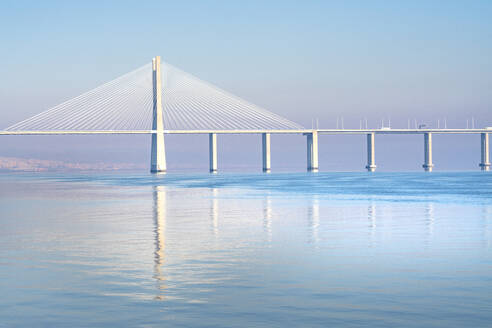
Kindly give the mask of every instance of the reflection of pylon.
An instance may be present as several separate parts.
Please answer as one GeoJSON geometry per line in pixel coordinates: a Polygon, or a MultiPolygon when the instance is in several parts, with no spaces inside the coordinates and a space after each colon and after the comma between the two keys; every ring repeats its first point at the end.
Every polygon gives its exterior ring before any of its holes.
{"type": "MultiPolygon", "coordinates": [[[[154,206],[155,242],[154,265],[154,277],[156,280],[158,290],[162,292],[165,288],[165,278],[161,268],[165,262],[165,233],[166,223],[167,201],[166,187],[158,186],[154,188],[154,206]]],[[[163,295],[158,294],[155,299],[164,299],[163,295]]]]}

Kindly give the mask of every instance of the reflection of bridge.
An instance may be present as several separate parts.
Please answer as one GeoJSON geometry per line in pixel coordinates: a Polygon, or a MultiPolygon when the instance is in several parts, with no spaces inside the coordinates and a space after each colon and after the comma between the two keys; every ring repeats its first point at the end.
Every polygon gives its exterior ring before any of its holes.
{"type": "Polygon", "coordinates": [[[375,171],[375,134],[424,134],[424,162],[423,166],[426,171],[432,171],[432,134],[481,134],[481,160],[479,166],[487,172],[490,168],[489,143],[490,129],[354,129],[306,129],[295,123],[241,99],[178,69],[166,63],[162,63],[163,69],[162,74],[160,57],[155,57],[152,62],[152,66],[146,65],[90,91],[0,131],[0,135],[53,135],[112,134],[148,134],[152,135],[151,150],[151,172],[166,172],[166,164],[164,134],[209,134],[210,172],[217,172],[217,134],[261,134],[263,171],[268,173],[271,168],[270,141],[271,134],[304,134],[307,138],[307,167],[309,171],[318,171],[318,134],[363,134],[367,136],[367,171],[375,171]]]}
{"type": "MultiPolygon", "coordinates": [[[[263,231],[263,235],[255,233],[253,234],[271,246],[273,230],[272,223],[274,216],[283,219],[287,217],[281,212],[275,212],[272,197],[267,194],[261,196],[252,201],[246,200],[244,204],[238,206],[249,206],[244,208],[247,214],[239,215],[243,220],[235,220],[232,208],[236,209],[238,205],[230,202],[230,195],[225,194],[226,198],[221,198],[221,188],[204,188],[196,192],[189,199],[193,205],[186,203],[173,201],[173,194],[176,198],[176,188],[159,185],[152,188],[153,207],[152,209],[154,229],[154,258],[153,275],[157,293],[155,300],[164,300],[169,297],[176,279],[169,267],[176,267],[176,259],[187,261],[188,257],[186,247],[183,248],[176,244],[176,238],[181,238],[181,233],[189,234],[190,232],[180,224],[182,216],[187,218],[198,232],[192,240],[198,248],[205,247],[209,252],[214,247],[209,238],[214,236],[217,242],[225,245],[225,249],[237,248],[236,239],[220,239],[221,232],[229,233],[231,229],[236,229],[233,224],[240,224],[243,232],[243,225],[263,231]],[[175,232],[176,226],[180,226],[179,233],[175,232]],[[210,223],[210,228],[203,228],[210,223]],[[202,245],[204,239],[207,246],[202,245]],[[176,249],[180,249],[180,253],[176,253],[176,249]],[[190,212],[190,208],[196,209],[190,212]],[[208,220],[204,221],[205,216],[208,220]]],[[[318,230],[320,225],[320,203],[318,195],[314,195],[303,204],[306,209],[301,216],[306,218],[307,228],[307,238],[310,244],[317,248],[320,241],[318,230]]],[[[190,193],[186,190],[179,197],[190,193]]],[[[185,244],[193,249],[188,240],[185,244]]],[[[226,261],[217,261],[221,264],[226,261]]],[[[296,214],[291,217],[297,218],[296,214]]],[[[194,259],[204,259],[192,257],[194,259]]]]}
{"type": "Polygon", "coordinates": [[[162,267],[165,262],[165,236],[167,201],[167,195],[165,186],[155,186],[153,192],[153,197],[154,209],[153,207],[154,221],[155,244],[154,263],[154,277],[157,283],[157,288],[160,292],[157,297],[157,299],[163,299],[161,293],[165,288],[165,276],[162,271],[162,267]]]}

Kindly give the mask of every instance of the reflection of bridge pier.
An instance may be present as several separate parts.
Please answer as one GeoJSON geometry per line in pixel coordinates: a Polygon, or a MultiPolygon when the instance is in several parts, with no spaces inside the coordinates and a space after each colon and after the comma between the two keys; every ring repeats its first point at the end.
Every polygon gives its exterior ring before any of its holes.
{"type": "Polygon", "coordinates": [[[219,201],[218,196],[219,192],[218,188],[212,188],[211,190],[212,196],[211,194],[210,215],[211,221],[214,234],[215,235],[217,236],[219,232],[219,201]]]}
{"type": "Polygon", "coordinates": [[[430,202],[425,205],[425,220],[428,230],[427,228],[429,238],[432,237],[432,236],[434,232],[434,224],[435,218],[434,207],[434,203],[430,202]]]}
{"type": "MultiPolygon", "coordinates": [[[[162,271],[162,267],[165,261],[165,233],[166,225],[167,203],[167,196],[165,186],[155,186],[153,192],[153,203],[154,224],[155,242],[154,265],[154,277],[156,280],[157,288],[161,293],[165,288],[165,278],[162,271]]],[[[158,295],[157,299],[163,299],[163,295],[158,295]]]]}
{"type": "Polygon", "coordinates": [[[483,225],[482,230],[484,235],[483,236],[484,246],[488,248],[492,248],[492,228],[491,230],[492,222],[492,206],[486,205],[488,206],[483,206],[482,211],[483,225]]]}
{"type": "Polygon", "coordinates": [[[263,228],[266,234],[267,234],[267,238],[268,242],[272,242],[272,220],[273,214],[272,207],[272,203],[271,199],[269,195],[266,195],[264,199],[263,210],[263,228]]]}
{"type": "Polygon", "coordinates": [[[377,225],[377,223],[376,218],[377,220],[376,211],[376,206],[374,202],[371,202],[368,206],[367,212],[367,216],[369,221],[370,231],[371,242],[374,244],[375,240],[375,236],[377,225]]]}
{"type": "Polygon", "coordinates": [[[310,201],[308,209],[308,221],[311,232],[311,240],[315,246],[318,246],[319,240],[318,229],[319,231],[320,209],[318,195],[313,195],[310,201]]]}
{"type": "Polygon", "coordinates": [[[370,225],[371,229],[375,229],[376,227],[376,206],[372,201],[368,207],[368,218],[370,222],[370,225]]]}

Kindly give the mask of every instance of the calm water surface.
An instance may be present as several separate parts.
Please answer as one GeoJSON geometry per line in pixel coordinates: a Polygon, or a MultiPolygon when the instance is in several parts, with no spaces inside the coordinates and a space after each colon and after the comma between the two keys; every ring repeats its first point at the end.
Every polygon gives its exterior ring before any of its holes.
{"type": "Polygon", "coordinates": [[[295,326],[318,327],[334,326],[355,327],[490,327],[492,323],[492,174],[476,173],[363,174],[357,173],[204,175],[92,174],[88,175],[0,174],[0,327],[94,327],[98,326],[143,327],[280,327],[295,326]]]}

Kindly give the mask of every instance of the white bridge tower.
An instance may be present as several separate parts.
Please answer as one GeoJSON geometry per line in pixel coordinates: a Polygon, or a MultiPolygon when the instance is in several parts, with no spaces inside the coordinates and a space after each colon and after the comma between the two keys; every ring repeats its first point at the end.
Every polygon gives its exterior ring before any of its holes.
{"type": "Polygon", "coordinates": [[[151,172],[153,173],[166,172],[166,161],[164,137],[163,109],[162,104],[162,92],[161,69],[161,61],[160,56],[157,56],[152,59],[152,70],[153,92],[153,115],[152,130],[157,132],[152,134],[151,151],[151,172]]]}

